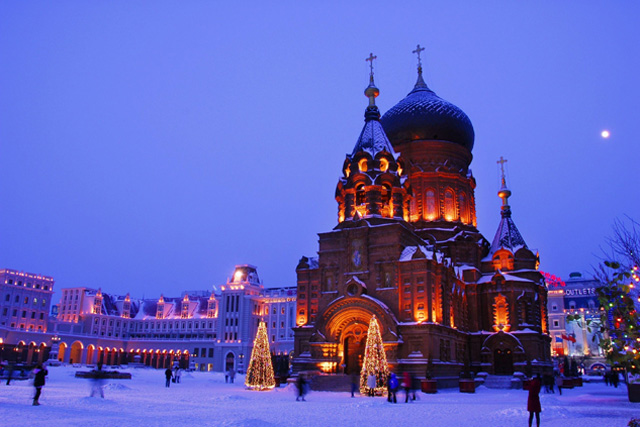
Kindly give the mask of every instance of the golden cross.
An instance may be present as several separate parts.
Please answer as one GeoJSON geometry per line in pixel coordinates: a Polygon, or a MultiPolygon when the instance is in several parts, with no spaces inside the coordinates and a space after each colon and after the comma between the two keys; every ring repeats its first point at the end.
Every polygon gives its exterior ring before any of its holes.
{"type": "Polygon", "coordinates": [[[425,48],[421,48],[419,44],[418,43],[416,50],[413,50],[412,53],[417,53],[418,59],[418,67],[422,67],[421,60],[421,52],[425,50],[425,48]]]}
{"type": "Polygon", "coordinates": [[[369,57],[365,59],[365,61],[370,62],[370,75],[373,76],[373,62],[376,58],[377,60],[377,56],[374,56],[371,52],[369,57]]]}
{"type": "Polygon", "coordinates": [[[502,176],[504,179],[504,165],[507,161],[508,160],[504,159],[501,155],[500,160],[497,161],[498,164],[500,164],[502,176]]]}

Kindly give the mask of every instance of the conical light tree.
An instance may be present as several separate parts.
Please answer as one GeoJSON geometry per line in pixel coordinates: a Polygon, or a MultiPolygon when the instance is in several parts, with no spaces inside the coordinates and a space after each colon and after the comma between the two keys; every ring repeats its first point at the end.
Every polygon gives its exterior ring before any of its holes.
{"type": "Polygon", "coordinates": [[[367,378],[372,372],[376,377],[376,386],[373,393],[380,394],[385,390],[385,385],[389,372],[386,356],[378,322],[374,314],[370,322],[365,350],[363,365],[360,376],[360,390],[361,394],[365,395],[369,393],[370,389],[367,384],[367,378]]]}
{"type": "Polygon", "coordinates": [[[246,376],[245,385],[255,390],[267,390],[275,387],[275,381],[266,326],[265,322],[261,321],[259,325],[252,352],[246,376]]]}

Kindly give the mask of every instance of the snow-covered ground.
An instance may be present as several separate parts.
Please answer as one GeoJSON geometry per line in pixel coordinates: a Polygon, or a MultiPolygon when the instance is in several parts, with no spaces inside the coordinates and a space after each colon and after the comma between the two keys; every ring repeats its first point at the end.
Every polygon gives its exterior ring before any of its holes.
{"type": "MultiPolygon", "coordinates": [[[[235,384],[225,384],[222,373],[183,373],[182,383],[166,388],[163,370],[125,369],[134,377],[130,380],[112,380],[105,388],[105,399],[88,397],[90,389],[88,380],[74,378],[75,367],[49,367],[49,374],[38,407],[32,406],[33,387],[29,381],[17,381],[8,386],[0,383],[0,426],[46,425],[85,426],[203,426],[207,425],[224,426],[397,426],[526,426],[528,418],[526,410],[527,392],[519,390],[494,390],[481,387],[473,394],[462,394],[455,390],[443,390],[434,395],[419,394],[419,400],[411,403],[389,404],[385,398],[352,397],[346,392],[313,392],[306,397],[307,402],[296,402],[292,386],[265,392],[245,390],[243,383],[244,377],[238,374],[235,384]]],[[[592,383],[572,390],[564,390],[562,396],[541,394],[542,409],[541,424],[546,427],[553,426],[607,427],[626,426],[632,416],[640,417],[640,404],[628,402],[625,386],[615,389],[600,383],[592,383]]],[[[399,393],[401,403],[405,396],[399,393]]]]}

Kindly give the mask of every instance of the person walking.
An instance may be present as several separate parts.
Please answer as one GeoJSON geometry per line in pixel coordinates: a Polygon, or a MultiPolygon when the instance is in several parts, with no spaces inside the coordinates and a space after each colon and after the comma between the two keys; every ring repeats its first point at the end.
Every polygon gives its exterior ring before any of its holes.
{"type": "Polygon", "coordinates": [[[541,387],[541,383],[540,374],[536,374],[536,377],[531,380],[529,384],[529,390],[527,405],[527,409],[529,412],[529,417],[528,426],[531,427],[534,415],[535,413],[536,422],[536,426],[539,427],[540,425],[540,419],[541,405],[539,395],[541,387]]]}
{"type": "Polygon", "coordinates": [[[103,367],[102,363],[98,363],[97,369],[92,372],[91,382],[92,382],[90,397],[94,397],[94,394],[99,394],[101,398],[104,398],[104,393],[103,388],[104,384],[105,374],[102,368],[103,367]]]}
{"type": "Polygon", "coordinates": [[[166,383],[166,387],[169,388],[170,386],[171,381],[172,377],[172,370],[169,368],[168,367],[165,371],[166,383]]]}
{"type": "Polygon", "coordinates": [[[374,373],[370,373],[367,377],[367,386],[370,390],[368,392],[370,397],[374,397],[376,385],[376,377],[374,373]]]}
{"type": "Polygon", "coordinates": [[[9,386],[12,379],[14,370],[14,366],[13,363],[9,363],[7,367],[7,378],[6,385],[9,386]]]}
{"type": "Polygon", "coordinates": [[[39,406],[39,398],[41,394],[42,388],[45,384],[45,378],[48,372],[41,364],[38,364],[34,370],[34,379],[33,384],[36,390],[33,400],[33,406],[39,406]]]}
{"type": "Polygon", "coordinates": [[[232,383],[234,383],[234,379],[235,379],[236,372],[234,368],[231,368],[229,374],[231,384],[232,383]]]}
{"type": "Polygon", "coordinates": [[[404,372],[403,376],[402,385],[404,389],[405,393],[405,403],[408,403],[411,390],[411,376],[408,372],[404,372]]]}
{"type": "Polygon", "coordinates": [[[181,371],[179,366],[176,366],[174,373],[175,382],[178,383],[180,383],[181,375],[181,371]]]}
{"type": "Polygon", "coordinates": [[[304,374],[300,373],[296,381],[296,389],[297,387],[298,396],[296,397],[296,401],[305,401],[304,397],[305,393],[306,381],[304,377],[304,374]]]}
{"type": "Polygon", "coordinates": [[[357,385],[359,380],[359,376],[356,372],[352,372],[351,377],[351,397],[353,398],[355,397],[355,393],[357,389],[357,385]]]}
{"type": "Polygon", "coordinates": [[[387,383],[388,398],[388,402],[397,403],[396,393],[398,386],[398,380],[395,374],[396,373],[390,373],[387,383]]]}

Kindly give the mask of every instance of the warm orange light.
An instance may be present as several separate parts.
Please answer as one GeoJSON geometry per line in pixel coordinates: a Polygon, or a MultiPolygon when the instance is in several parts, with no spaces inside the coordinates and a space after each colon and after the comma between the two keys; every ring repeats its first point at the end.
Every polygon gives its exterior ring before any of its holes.
{"type": "Polygon", "coordinates": [[[358,165],[360,172],[366,172],[368,169],[367,164],[367,160],[363,158],[358,163],[358,165]]]}
{"type": "Polygon", "coordinates": [[[389,163],[388,163],[387,159],[382,158],[381,160],[380,158],[380,169],[382,172],[386,172],[387,171],[389,167],[389,163]]]}

